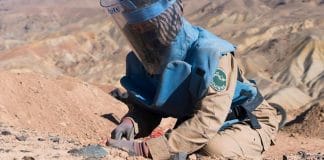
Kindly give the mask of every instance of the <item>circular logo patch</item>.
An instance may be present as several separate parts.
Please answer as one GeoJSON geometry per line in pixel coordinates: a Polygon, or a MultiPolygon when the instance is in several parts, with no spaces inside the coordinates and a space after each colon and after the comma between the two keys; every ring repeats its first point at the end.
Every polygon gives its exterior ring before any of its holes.
{"type": "Polygon", "coordinates": [[[224,91],[226,88],[226,82],[227,78],[225,73],[222,69],[218,68],[217,68],[213,76],[212,82],[211,83],[211,87],[217,91],[224,91]]]}

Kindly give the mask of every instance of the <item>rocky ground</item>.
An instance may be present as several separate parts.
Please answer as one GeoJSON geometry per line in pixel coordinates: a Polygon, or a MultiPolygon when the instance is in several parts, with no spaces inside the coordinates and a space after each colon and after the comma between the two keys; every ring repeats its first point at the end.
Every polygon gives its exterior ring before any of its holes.
{"type": "Polygon", "coordinates": [[[0,160],[38,160],[57,159],[72,160],[85,159],[90,160],[105,159],[109,160],[114,159],[145,159],[143,158],[130,157],[127,153],[113,148],[104,147],[104,144],[82,144],[78,141],[74,139],[65,138],[61,136],[53,134],[42,134],[42,133],[30,130],[13,128],[13,126],[7,126],[1,123],[0,130],[0,160]]]}
{"type": "MultiPolygon", "coordinates": [[[[127,112],[127,107],[113,98],[108,93],[114,87],[106,86],[96,86],[86,83],[74,78],[63,77],[55,78],[48,77],[37,74],[0,72],[1,77],[7,77],[4,79],[0,79],[0,123],[0,159],[22,159],[26,160],[39,159],[144,159],[139,157],[133,157],[122,151],[116,149],[105,147],[105,141],[116,124],[119,118],[127,112]]],[[[283,155],[290,159],[295,156],[321,157],[324,152],[323,122],[324,116],[324,110],[322,105],[313,105],[305,112],[299,115],[296,119],[289,122],[279,133],[277,140],[277,144],[264,154],[264,159],[283,159],[283,155]]],[[[164,128],[170,128],[175,123],[174,119],[164,119],[159,127],[164,128]]],[[[213,159],[209,157],[204,157],[197,155],[191,155],[188,159],[213,159]]]]}
{"type": "MultiPolygon", "coordinates": [[[[74,159],[99,160],[99,159],[106,160],[114,159],[119,160],[127,159],[138,160],[143,160],[145,158],[129,156],[126,152],[116,149],[107,147],[102,143],[82,144],[77,140],[54,134],[46,134],[35,131],[34,130],[20,129],[2,124],[0,126],[0,160],[33,160],[56,159],[70,160],[74,159]]],[[[279,159],[296,160],[304,159],[311,160],[319,160],[324,159],[324,139],[316,138],[311,138],[296,134],[284,132],[280,132],[277,139],[277,144],[264,154],[264,159],[267,160],[279,159]]],[[[200,160],[210,160],[215,158],[201,156],[197,154],[193,154],[187,159],[192,160],[202,159],[200,160]]]]}

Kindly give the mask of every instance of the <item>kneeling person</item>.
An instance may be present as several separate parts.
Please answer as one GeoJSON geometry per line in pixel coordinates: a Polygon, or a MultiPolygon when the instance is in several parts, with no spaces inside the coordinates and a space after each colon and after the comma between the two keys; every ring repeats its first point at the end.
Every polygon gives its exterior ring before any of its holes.
{"type": "Polygon", "coordinates": [[[101,5],[106,8],[131,44],[134,50],[127,55],[126,62],[126,75],[121,79],[121,83],[129,93],[128,101],[135,108],[124,116],[122,123],[112,132],[112,139],[107,143],[111,146],[122,148],[134,154],[155,159],[169,159],[173,154],[198,152],[211,156],[229,158],[239,158],[260,159],[262,154],[272,144],[278,128],[278,118],[275,109],[268,105],[261,95],[254,82],[245,79],[235,59],[235,46],[200,27],[191,25],[183,16],[183,6],[181,0],[125,0],[121,1],[111,0],[101,0],[101,5]],[[174,117],[178,119],[176,127],[171,131],[158,138],[153,138],[143,142],[133,142],[134,137],[138,138],[148,136],[159,124],[163,117],[174,117]],[[122,136],[129,140],[121,140],[122,136]]]}

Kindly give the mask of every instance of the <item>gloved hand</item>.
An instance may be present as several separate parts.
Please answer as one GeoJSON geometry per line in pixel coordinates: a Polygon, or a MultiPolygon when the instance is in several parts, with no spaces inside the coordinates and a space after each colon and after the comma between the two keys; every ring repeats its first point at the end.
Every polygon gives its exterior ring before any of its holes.
{"type": "Polygon", "coordinates": [[[133,140],[135,136],[135,128],[132,119],[129,117],[125,117],[119,125],[113,130],[111,134],[111,138],[116,140],[120,140],[124,137],[128,140],[133,140]]]}
{"type": "Polygon", "coordinates": [[[125,151],[129,153],[129,155],[136,156],[142,156],[146,158],[150,158],[149,148],[145,142],[136,142],[132,140],[131,141],[121,140],[116,140],[112,139],[107,141],[106,145],[109,146],[113,147],[118,148],[125,151]]]}

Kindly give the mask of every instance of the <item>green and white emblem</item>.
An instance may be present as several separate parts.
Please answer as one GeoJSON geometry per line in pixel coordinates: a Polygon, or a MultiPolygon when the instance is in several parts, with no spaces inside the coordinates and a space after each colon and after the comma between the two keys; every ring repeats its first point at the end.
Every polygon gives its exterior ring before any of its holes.
{"type": "Polygon", "coordinates": [[[222,68],[217,68],[213,76],[211,83],[211,87],[217,91],[224,91],[226,88],[226,82],[227,78],[225,73],[224,70],[220,69],[222,68]]]}

